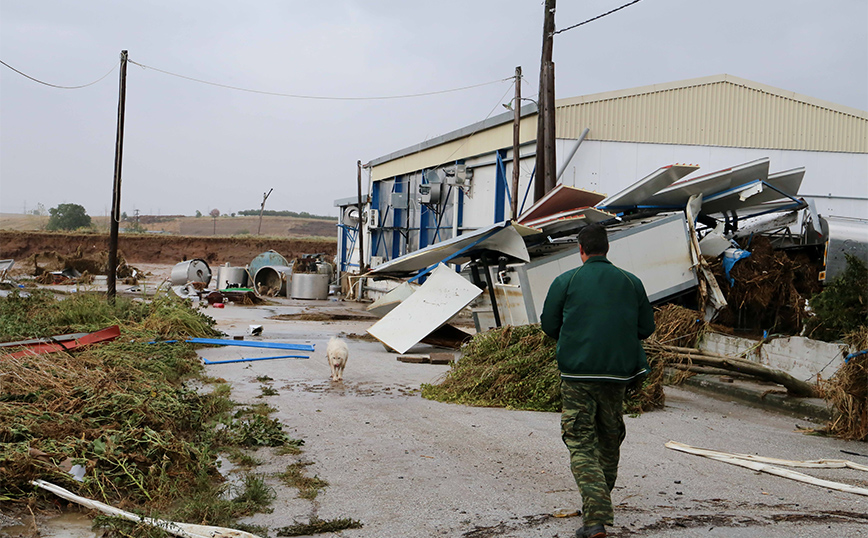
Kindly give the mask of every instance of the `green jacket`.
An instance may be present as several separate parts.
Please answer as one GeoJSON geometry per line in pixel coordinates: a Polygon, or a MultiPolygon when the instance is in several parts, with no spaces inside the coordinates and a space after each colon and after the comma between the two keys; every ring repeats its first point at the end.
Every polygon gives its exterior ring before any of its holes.
{"type": "Polygon", "coordinates": [[[557,360],[562,379],[619,382],[625,383],[648,372],[648,364],[641,341],[655,331],[653,312],[642,282],[635,276],[614,266],[605,256],[592,256],[580,267],[563,273],[554,280],[548,292],[541,317],[541,326],[544,332],[557,340],[557,360]]]}

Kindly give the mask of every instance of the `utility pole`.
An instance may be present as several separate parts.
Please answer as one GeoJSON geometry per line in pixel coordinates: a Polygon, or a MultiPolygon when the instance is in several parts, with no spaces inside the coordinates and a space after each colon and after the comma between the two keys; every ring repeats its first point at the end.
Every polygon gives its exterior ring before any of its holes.
{"type": "Polygon", "coordinates": [[[363,210],[364,208],[362,196],[362,180],[361,176],[362,164],[359,159],[357,162],[357,174],[358,196],[358,209],[359,225],[358,234],[359,256],[359,273],[360,275],[366,272],[366,267],[364,255],[364,214],[363,210]]]}
{"type": "Polygon", "coordinates": [[[555,67],[553,62],[549,61],[544,70],[546,77],[546,93],[544,111],[546,133],[545,134],[544,154],[545,166],[545,192],[547,193],[554,189],[557,181],[556,158],[555,115],[555,90],[554,73],[555,67]]]}
{"type": "Polygon", "coordinates": [[[536,160],[536,167],[534,187],[534,201],[541,199],[554,185],[554,180],[550,178],[555,174],[554,167],[554,67],[552,61],[554,22],[556,0],[545,0],[545,6],[539,91],[536,160]],[[551,134],[552,140],[547,147],[547,139],[551,134]],[[548,166],[551,161],[551,169],[548,166]]]}
{"type": "Polygon", "coordinates": [[[268,198],[273,190],[273,187],[267,192],[269,193],[264,193],[259,216],[259,221],[257,235],[261,235],[261,226],[264,209],[267,198],[268,198]]]}
{"type": "Polygon", "coordinates": [[[112,207],[110,223],[110,234],[108,260],[107,291],[107,300],[114,305],[116,294],[116,278],[118,261],[117,257],[120,214],[121,184],[125,106],[125,101],[128,55],[128,50],[121,50],[121,56],[117,128],[112,203],[112,207]]]}
{"type": "Polygon", "coordinates": [[[512,185],[511,218],[514,220],[518,218],[518,198],[519,180],[520,164],[519,149],[520,141],[521,101],[521,83],[522,69],[519,65],[515,70],[515,86],[514,109],[513,142],[513,172],[512,185]]]}

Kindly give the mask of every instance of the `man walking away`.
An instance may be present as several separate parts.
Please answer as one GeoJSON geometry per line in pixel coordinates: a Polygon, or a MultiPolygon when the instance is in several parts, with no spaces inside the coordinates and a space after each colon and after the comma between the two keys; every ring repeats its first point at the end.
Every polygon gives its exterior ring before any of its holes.
{"type": "Polygon", "coordinates": [[[613,265],[606,257],[609,247],[606,229],[597,223],[583,228],[579,235],[580,254],[583,264],[558,276],[549,288],[541,318],[543,332],[557,340],[557,360],[561,376],[562,410],[561,427],[563,440],[570,452],[570,465],[583,500],[583,527],[575,531],[578,538],[607,536],[604,525],[612,525],[614,518],[611,494],[616,481],[620,454],[620,446],[626,435],[623,417],[623,397],[628,383],[642,378],[649,370],[641,340],[651,335],[655,328],[653,313],[642,282],[635,276],[613,265]]]}

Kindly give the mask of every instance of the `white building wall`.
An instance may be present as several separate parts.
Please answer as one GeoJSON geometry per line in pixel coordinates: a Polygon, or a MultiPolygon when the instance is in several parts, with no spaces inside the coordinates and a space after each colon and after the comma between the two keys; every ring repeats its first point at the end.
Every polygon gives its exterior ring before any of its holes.
{"type": "MultiPolygon", "coordinates": [[[[811,151],[757,149],[704,146],[616,142],[585,140],[563,172],[562,182],[568,185],[612,195],[659,168],[672,164],[696,164],[701,167],[692,176],[706,174],[765,157],[770,158],[770,173],[801,167],[805,167],[806,171],[799,195],[814,201],[819,214],[864,218],[868,218],[868,153],[838,153],[811,151]]],[[[557,153],[562,160],[576,142],[575,140],[558,140],[557,153]]]]}

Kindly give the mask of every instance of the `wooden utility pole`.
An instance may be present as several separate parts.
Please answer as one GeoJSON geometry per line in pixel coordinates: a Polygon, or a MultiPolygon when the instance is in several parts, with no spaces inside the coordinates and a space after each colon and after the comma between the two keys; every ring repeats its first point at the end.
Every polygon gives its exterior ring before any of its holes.
{"type": "Polygon", "coordinates": [[[261,226],[264,209],[267,198],[268,198],[273,190],[273,187],[267,192],[269,193],[264,193],[260,211],[259,218],[258,230],[257,235],[261,235],[261,226]]]}
{"type": "Polygon", "coordinates": [[[513,168],[512,189],[511,212],[511,218],[514,220],[518,218],[518,194],[519,184],[520,162],[519,152],[520,140],[521,102],[521,83],[522,69],[519,65],[515,70],[515,86],[514,109],[513,142],[513,168]]]}
{"type": "Polygon", "coordinates": [[[357,162],[357,174],[358,196],[358,211],[359,223],[358,234],[359,256],[359,273],[360,275],[366,272],[366,267],[364,255],[364,203],[362,197],[362,165],[360,159],[357,162]]]}
{"type": "Polygon", "coordinates": [[[544,146],[545,174],[545,193],[549,192],[555,188],[557,180],[556,159],[555,111],[555,92],[554,73],[555,67],[553,62],[549,61],[545,67],[544,72],[546,76],[546,93],[544,110],[545,124],[545,142],[544,146]]]}
{"type": "Polygon", "coordinates": [[[546,159],[546,142],[550,132],[554,133],[554,124],[553,120],[554,106],[553,98],[554,94],[554,71],[552,60],[554,21],[556,0],[545,0],[545,5],[539,91],[535,182],[534,183],[534,201],[538,201],[548,192],[547,185],[551,181],[547,179],[550,175],[554,175],[555,170],[548,170],[548,161],[554,161],[554,138],[549,148],[550,157],[546,159]],[[551,103],[546,102],[550,95],[552,99],[551,103]],[[551,64],[551,69],[546,68],[551,64]],[[548,122],[552,124],[550,129],[548,122]],[[552,86],[551,90],[547,87],[552,86]]]}
{"type": "Polygon", "coordinates": [[[128,55],[128,50],[122,50],[120,57],[121,61],[120,70],[118,114],[114,171],[112,206],[110,225],[110,236],[108,257],[107,296],[108,301],[113,304],[116,296],[116,280],[118,260],[117,254],[118,248],[118,242],[119,224],[121,216],[120,204],[121,196],[121,181],[123,146],[126,86],[128,55]]]}

